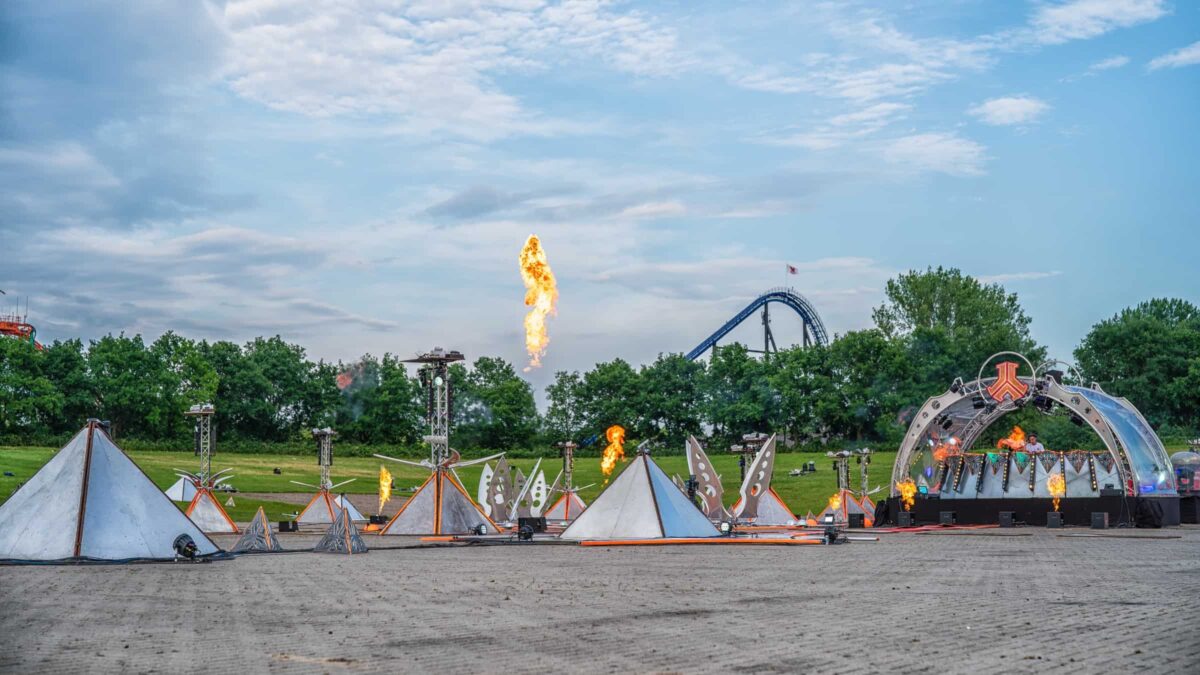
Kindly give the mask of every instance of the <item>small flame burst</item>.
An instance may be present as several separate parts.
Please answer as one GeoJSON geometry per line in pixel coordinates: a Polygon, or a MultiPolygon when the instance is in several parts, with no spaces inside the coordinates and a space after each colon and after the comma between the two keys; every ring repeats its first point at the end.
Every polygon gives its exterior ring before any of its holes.
{"type": "Polygon", "coordinates": [[[830,497],[828,501],[828,510],[832,511],[836,511],[841,508],[842,500],[841,491],[839,490],[830,497]]]}
{"type": "Polygon", "coordinates": [[[945,443],[941,443],[936,446],[932,453],[934,461],[939,463],[943,462],[951,455],[955,455],[959,454],[959,439],[952,436],[945,443]]]}
{"type": "Polygon", "coordinates": [[[1057,472],[1052,472],[1047,479],[1047,488],[1053,498],[1053,507],[1056,512],[1059,511],[1061,498],[1065,495],[1066,489],[1065,481],[1062,475],[1057,472]]]}
{"type": "Polygon", "coordinates": [[[917,486],[911,478],[905,478],[904,480],[897,483],[896,486],[900,494],[902,505],[905,511],[910,511],[915,503],[915,495],[917,491],[917,486]]]}
{"type": "Polygon", "coordinates": [[[613,425],[606,430],[606,437],[608,441],[608,445],[605,449],[601,463],[601,468],[603,473],[606,477],[611,475],[617,463],[625,457],[623,447],[626,431],[621,425],[613,425]]]}
{"type": "Polygon", "coordinates": [[[549,340],[546,328],[546,317],[556,312],[555,307],[558,295],[555,277],[548,263],[546,254],[537,235],[530,234],[519,256],[520,269],[526,292],[524,303],[531,308],[524,319],[526,350],[530,357],[530,364],[523,370],[528,371],[541,365],[541,358],[545,353],[549,340]]]}
{"type": "Polygon", "coordinates": [[[998,441],[996,447],[999,449],[1007,449],[1015,451],[1024,451],[1026,443],[1026,433],[1018,426],[1014,426],[1012,431],[1008,437],[998,441]]]}
{"type": "Polygon", "coordinates": [[[377,510],[377,514],[381,514],[385,505],[390,499],[391,494],[392,474],[382,465],[379,474],[379,505],[377,510]]]}

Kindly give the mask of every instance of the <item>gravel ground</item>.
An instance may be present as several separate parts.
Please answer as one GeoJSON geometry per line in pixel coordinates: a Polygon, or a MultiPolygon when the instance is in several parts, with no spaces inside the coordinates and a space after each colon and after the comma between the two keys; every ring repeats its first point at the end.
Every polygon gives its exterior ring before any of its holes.
{"type": "MultiPolygon", "coordinates": [[[[1065,536],[1042,529],[881,535],[881,541],[834,546],[581,548],[572,544],[414,548],[412,539],[367,537],[372,553],[351,557],[306,553],[249,556],[207,564],[68,567],[0,567],[0,672],[470,672],[693,672],[722,671],[868,673],[884,672],[1197,672],[1200,648],[1193,631],[1200,595],[1200,527],[1126,533],[1141,539],[1065,536]]],[[[286,548],[312,546],[314,534],[280,535],[286,548]]]]}

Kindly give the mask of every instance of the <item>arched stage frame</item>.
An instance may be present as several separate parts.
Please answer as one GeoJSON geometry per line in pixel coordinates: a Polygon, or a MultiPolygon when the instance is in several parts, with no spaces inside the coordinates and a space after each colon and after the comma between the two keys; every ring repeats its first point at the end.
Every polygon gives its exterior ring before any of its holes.
{"type": "MultiPolygon", "coordinates": [[[[1021,354],[1003,351],[985,361],[974,381],[956,380],[945,393],[928,399],[914,417],[897,454],[892,474],[891,501],[898,502],[899,484],[907,478],[920,484],[923,499],[940,500],[940,509],[970,509],[969,500],[994,502],[995,510],[1034,509],[1029,500],[1048,497],[1044,485],[1036,485],[1037,461],[1057,458],[1065,479],[1068,473],[1067,454],[1080,458],[1076,453],[1052,453],[1036,458],[1025,457],[1019,468],[1013,453],[994,453],[986,458],[969,453],[984,431],[1007,414],[1031,405],[1047,412],[1060,405],[1095,432],[1102,441],[1112,461],[1099,457],[1106,470],[1098,481],[1095,457],[1085,459],[1092,479],[1088,482],[1077,465],[1075,472],[1080,480],[1068,480],[1066,500],[1077,500],[1075,508],[1105,509],[1086,501],[1090,498],[1159,498],[1170,521],[1172,509],[1179,513],[1174,472],[1164,446],[1141,414],[1128,400],[1110,395],[1095,384],[1086,387],[1062,384],[1062,373],[1049,369],[1060,362],[1051,361],[1035,366],[1021,354]],[[963,487],[961,477],[967,466],[985,475],[990,461],[993,468],[988,491],[982,488],[989,476],[979,475],[976,490],[963,487]],[[1010,472],[1030,472],[1027,491],[1010,484],[1010,472]],[[1017,359],[996,364],[996,376],[983,377],[984,368],[1001,356],[1017,359]],[[999,487],[997,461],[1003,461],[1003,485],[999,487]],[[1023,364],[1027,374],[1017,372],[1023,364]]],[[[1132,509],[1127,502],[1119,506],[1124,512],[1132,509]]]]}

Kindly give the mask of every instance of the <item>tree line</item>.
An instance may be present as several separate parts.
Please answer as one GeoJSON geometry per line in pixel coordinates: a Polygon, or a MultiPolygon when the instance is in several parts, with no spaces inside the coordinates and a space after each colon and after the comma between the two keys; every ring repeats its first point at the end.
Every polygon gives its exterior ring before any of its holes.
{"type": "MultiPolygon", "coordinates": [[[[884,302],[873,313],[873,328],[840,334],[827,346],[785,349],[762,359],[737,343],[719,346],[708,361],[689,361],[680,354],[661,354],[654,362],[637,367],[621,359],[598,363],[588,371],[560,371],[546,390],[547,410],[539,412],[532,387],[503,359],[484,356],[467,366],[454,363],[454,445],[461,449],[511,450],[546,446],[569,438],[597,448],[608,425],[622,424],[631,440],[647,440],[668,451],[679,449],[688,433],[726,442],[752,431],[782,432],[790,442],[817,446],[841,443],[897,444],[913,412],[930,396],[943,392],[956,376],[971,380],[984,359],[1000,350],[1025,353],[1036,365],[1047,353],[1030,335],[1030,320],[1014,294],[949,268],[906,273],[888,282],[884,302]]],[[[189,446],[192,426],[182,413],[194,403],[216,402],[217,426],[224,442],[256,444],[299,442],[313,426],[335,426],[344,442],[417,447],[424,429],[425,397],[415,376],[395,355],[365,356],[349,365],[309,359],[304,349],[275,336],[245,343],[193,341],[170,331],[148,344],[141,336],[111,335],[84,344],[79,340],[56,341],[40,352],[22,340],[0,339],[0,444],[54,443],[77,430],[87,417],[107,419],[117,437],[189,446]]],[[[1073,353],[1082,377],[1134,402],[1162,435],[1178,438],[1200,430],[1200,309],[1185,300],[1156,298],[1095,324],[1073,353]]],[[[1081,442],[1079,430],[1062,419],[1043,419],[1043,439],[1064,444],[1081,442]]]]}

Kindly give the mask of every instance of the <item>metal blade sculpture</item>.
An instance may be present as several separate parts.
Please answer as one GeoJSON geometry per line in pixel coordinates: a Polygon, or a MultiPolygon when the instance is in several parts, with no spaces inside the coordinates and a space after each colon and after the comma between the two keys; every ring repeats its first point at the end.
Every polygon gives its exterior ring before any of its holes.
{"type": "Polygon", "coordinates": [[[723,504],[723,489],[720,479],[711,462],[694,436],[689,436],[687,440],[688,462],[690,474],[696,477],[699,485],[697,493],[702,501],[702,510],[710,520],[728,520],[730,516],[723,504]]]}
{"type": "Polygon", "coordinates": [[[769,491],[775,460],[775,452],[776,436],[772,435],[759,451],[752,463],[747,469],[745,478],[739,492],[740,498],[734,514],[735,518],[740,520],[749,519],[757,517],[759,502],[769,491]]]}

